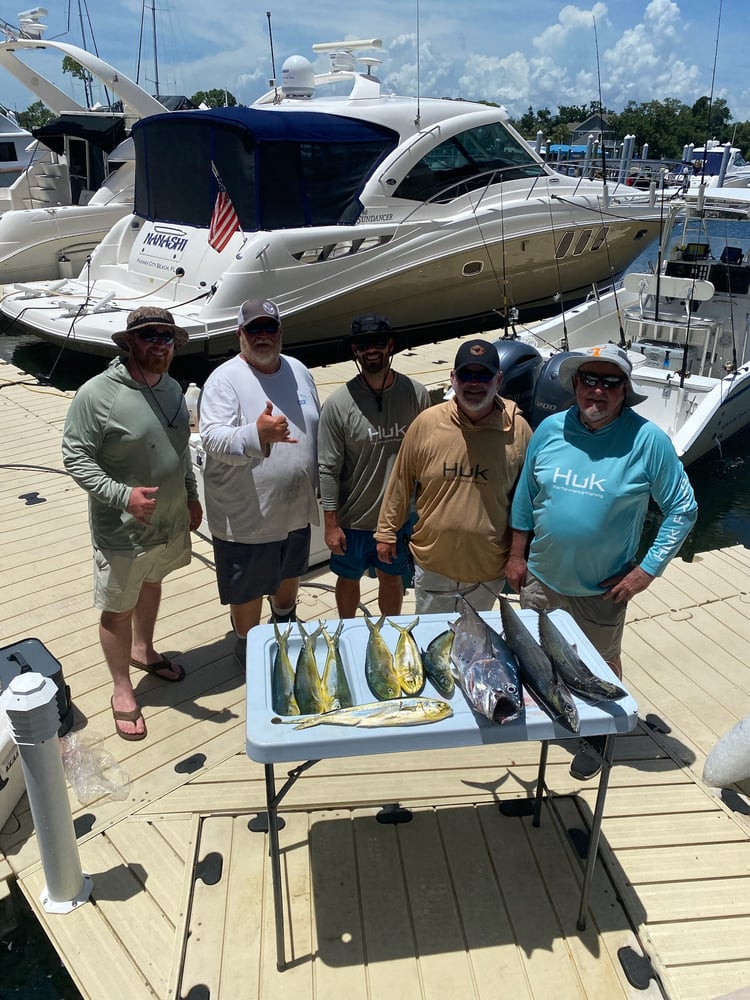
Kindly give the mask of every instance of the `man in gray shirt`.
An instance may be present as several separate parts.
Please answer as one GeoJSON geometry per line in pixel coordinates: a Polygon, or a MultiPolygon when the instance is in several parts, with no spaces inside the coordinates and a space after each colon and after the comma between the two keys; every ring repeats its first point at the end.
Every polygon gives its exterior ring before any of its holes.
{"type": "Polygon", "coordinates": [[[383,316],[372,314],[354,318],[349,342],[359,374],[331,394],[322,407],[318,436],[318,452],[321,498],[325,524],[325,541],[331,551],[330,569],[337,575],[336,596],[338,613],[341,618],[354,617],[360,600],[360,579],[367,570],[374,569],[379,582],[378,602],[381,613],[396,615],[400,613],[403,597],[403,578],[410,570],[406,524],[400,534],[396,559],[389,564],[378,560],[374,533],[385,486],[406,430],[416,415],[430,405],[429,394],[423,385],[394,371],[390,365],[396,346],[389,321],[383,316]]]}

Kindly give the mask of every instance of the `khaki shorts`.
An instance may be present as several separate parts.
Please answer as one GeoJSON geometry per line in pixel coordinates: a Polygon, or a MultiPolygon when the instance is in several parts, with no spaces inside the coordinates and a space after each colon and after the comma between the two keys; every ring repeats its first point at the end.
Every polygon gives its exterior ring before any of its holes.
{"type": "Polygon", "coordinates": [[[186,529],[184,534],[178,536],[166,545],[156,546],[143,552],[136,553],[122,550],[101,550],[94,548],[93,559],[94,566],[93,579],[94,586],[93,590],[94,606],[101,611],[118,613],[130,611],[135,607],[144,583],[160,583],[167,574],[190,563],[191,555],[190,532],[186,529]]]}
{"type": "Polygon", "coordinates": [[[437,613],[452,613],[460,611],[456,594],[462,594],[476,611],[489,611],[494,607],[498,594],[502,593],[505,585],[505,578],[488,581],[479,585],[455,580],[415,565],[414,581],[415,609],[418,614],[437,613]]]}
{"type": "Polygon", "coordinates": [[[542,609],[560,609],[568,612],[582,631],[605,661],[610,662],[620,657],[627,607],[625,603],[617,603],[598,595],[579,597],[565,596],[552,590],[536,578],[529,574],[525,585],[520,592],[520,607],[538,611],[542,609]]]}

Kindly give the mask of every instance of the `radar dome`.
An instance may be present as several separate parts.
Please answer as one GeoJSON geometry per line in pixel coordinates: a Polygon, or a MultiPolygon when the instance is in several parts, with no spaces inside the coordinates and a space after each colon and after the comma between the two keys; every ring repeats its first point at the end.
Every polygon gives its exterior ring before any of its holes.
{"type": "Polygon", "coordinates": [[[315,87],[313,65],[308,59],[299,55],[288,57],[282,66],[281,81],[281,90],[286,97],[301,98],[308,98],[313,96],[315,87]]]}

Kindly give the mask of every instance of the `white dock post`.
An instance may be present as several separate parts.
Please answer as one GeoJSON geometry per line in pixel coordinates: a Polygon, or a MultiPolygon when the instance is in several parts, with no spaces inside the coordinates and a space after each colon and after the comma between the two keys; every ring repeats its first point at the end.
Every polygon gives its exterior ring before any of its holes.
{"type": "Polygon", "coordinates": [[[35,672],[25,672],[11,680],[3,697],[14,740],[18,747],[46,882],[39,899],[47,912],[68,913],[89,898],[94,882],[81,868],[57,734],[60,724],[57,700],[57,686],[53,680],[35,672]]]}

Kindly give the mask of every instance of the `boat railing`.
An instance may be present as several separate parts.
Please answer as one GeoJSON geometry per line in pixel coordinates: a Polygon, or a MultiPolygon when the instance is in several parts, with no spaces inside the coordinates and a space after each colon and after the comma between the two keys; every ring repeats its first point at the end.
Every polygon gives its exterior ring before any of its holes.
{"type": "Polygon", "coordinates": [[[680,315],[663,311],[649,314],[640,305],[624,309],[624,331],[626,338],[632,342],[632,349],[644,354],[648,364],[658,367],[672,368],[695,374],[709,375],[718,357],[718,349],[724,330],[724,323],[719,319],[680,315]]]}

